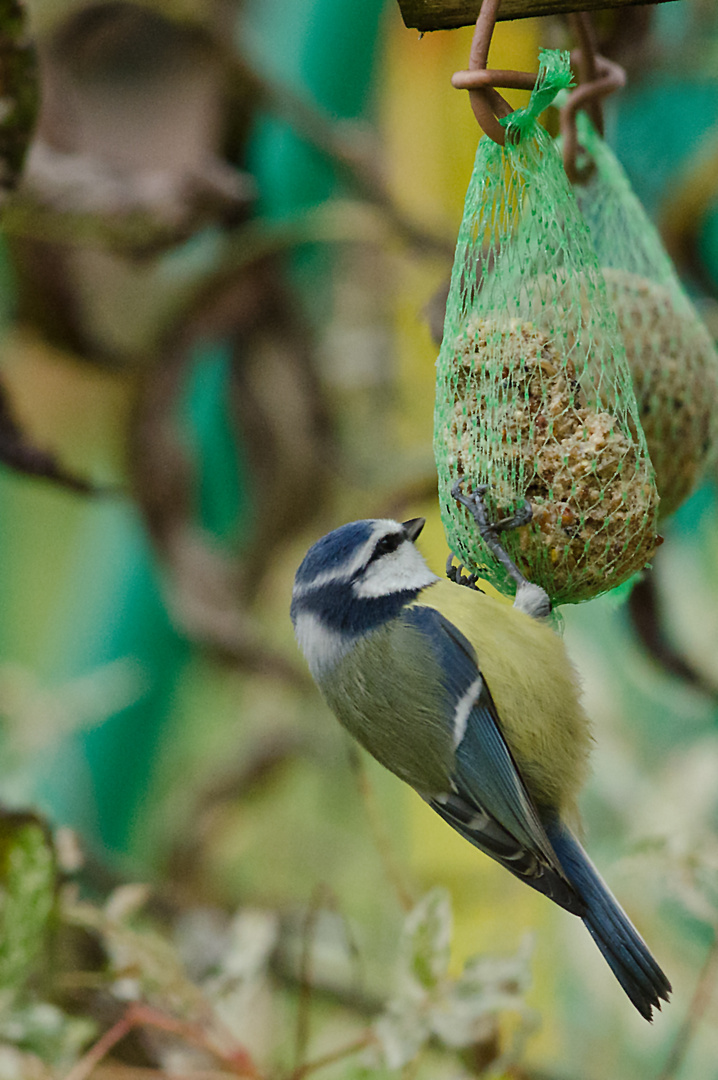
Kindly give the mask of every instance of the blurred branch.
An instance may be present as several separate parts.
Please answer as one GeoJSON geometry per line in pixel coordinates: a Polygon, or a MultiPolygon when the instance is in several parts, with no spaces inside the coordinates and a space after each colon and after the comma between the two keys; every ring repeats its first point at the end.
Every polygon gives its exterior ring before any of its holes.
{"type": "Polygon", "coordinates": [[[24,164],[27,150],[36,121],[39,98],[37,69],[35,52],[27,38],[23,4],[18,0],[0,0],[0,190],[5,195],[16,187],[24,164]]]}
{"type": "Polygon", "coordinates": [[[218,157],[208,157],[197,163],[193,171],[175,172],[168,169],[120,170],[92,154],[62,151],[37,138],[31,150],[21,192],[8,202],[3,225],[10,235],[78,246],[99,246],[141,257],[150,257],[182,242],[208,224],[245,219],[257,192],[250,175],[228,165],[218,157]]]}
{"type": "MultiPolygon", "coordinates": [[[[336,1004],[364,1017],[373,1018],[380,1011],[384,1002],[382,997],[358,990],[350,986],[341,986],[336,983],[328,984],[318,979],[312,985],[313,996],[327,1003],[336,1004]]],[[[272,974],[283,984],[296,990],[300,989],[300,981],[294,966],[285,962],[280,950],[270,963],[272,974]]]]}
{"type": "Polygon", "coordinates": [[[718,196],[718,140],[713,136],[708,136],[695,154],[690,155],[687,165],[681,168],[666,191],[658,212],[659,227],[668,252],[684,274],[692,276],[701,288],[710,296],[718,296],[718,286],[705,262],[700,243],[700,235],[707,217],[718,196]]]}
{"type": "MultiPolygon", "coordinates": [[[[313,466],[295,451],[296,461],[279,460],[269,432],[260,425],[253,443],[244,436],[245,450],[253,460],[255,482],[267,489],[260,503],[265,521],[255,522],[251,547],[254,559],[247,552],[227,554],[195,520],[197,465],[188,451],[176,407],[186,384],[196,342],[229,340],[243,355],[242,368],[249,367],[254,344],[264,333],[280,352],[283,364],[307,368],[297,332],[286,312],[276,267],[269,263],[256,263],[221,281],[205,282],[179,322],[166,336],[156,364],[146,377],[139,396],[131,436],[131,464],[135,493],[154,543],[170,571],[169,603],[184,631],[223,658],[254,672],[274,676],[303,691],[312,684],[306,672],[281,654],[261,645],[244,603],[253,580],[267,570],[272,547],[289,533],[296,517],[311,511],[311,497],[319,498],[322,472],[319,462],[313,466]],[[282,477],[291,479],[293,488],[280,494],[278,486],[282,477]]],[[[288,386],[291,372],[287,367],[282,374],[288,386]]]]}
{"type": "Polygon", "coordinates": [[[250,67],[244,59],[236,58],[232,66],[232,84],[246,94],[248,85],[254,91],[258,105],[281,118],[299,135],[329,158],[338,170],[361,196],[382,211],[398,236],[417,251],[453,260],[454,244],[452,238],[432,232],[406,214],[397,204],[377,165],[379,155],[376,140],[365,127],[354,121],[336,122],[315,103],[309,103],[286,86],[274,82],[250,67]]]}
{"type": "Polygon", "coordinates": [[[13,415],[6,389],[0,383],[0,462],[15,471],[25,475],[51,480],[63,487],[82,494],[108,494],[109,490],[96,487],[90,482],[76,476],[65,470],[52,454],[39,448],[30,442],[13,415]]]}
{"type": "MultiPolygon", "coordinates": [[[[168,869],[147,900],[144,910],[163,927],[172,926],[181,914],[197,907],[216,909],[229,917],[236,909],[238,897],[234,896],[225,904],[206,888],[209,877],[203,857],[209,841],[209,825],[216,822],[213,812],[233,794],[235,803],[254,794],[257,778],[252,779],[245,788],[239,764],[236,771],[236,785],[231,793],[228,776],[221,780],[218,788],[228,787],[219,799],[209,787],[204,799],[200,799],[190,815],[192,825],[185,838],[186,843],[169,854],[168,869]]],[[[311,985],[312,998],[326,1004],[337,1005],[363,1018],[373,1018],[380,1012],[384,1003],[383,997],[358,985],[356,980],[347,981],[323,978],[321,972],[314,972],[311,985]]],[[[270,958],[269,967],[274,980],[293,991],[301,992],[302,974],[294,958],[293,944],[296,940],[296,926],[293,919],[285,916],[280,923],[280,939],[270,958]]],[[[103,861],[103,856],[86,853],[79,881],[83,889],[104,898],[128,882],[127,876],[103,861]]],[[[64,990],[105,991],[113,976],[104,970],[88,970],[88,960],[84,957],[80,969],[62,973],[58,981],[64,990]]],[[[259,754],[249,755],[247,772],[253,771],[259,754]]],[[[88,1005],[86,998],[82,1007],[94,1014],[98,1009],[88,1005]]],[[[285,762],[276,760],[271,774],[285,762]]],[[[105,963],[101,953],[96,963],[105,963]]],[[[118,1017],[111,1015],[111,1023],[115,1023],[118,1017]]]]}
{"type": "MultiPolygon", "coordinates": [[[[423,31],[444,30],[474,24],[481,7],[481,0],[398,0],[405,26],[423,31]]],[[[645,3],[645,0],[502,0],[497,18],[503,20],[612,8],[622,8],[645,3]]],[[[650,0],[655,4],[666,0],[650,0]]]]}
{"type": "MultiPolygon", "coordinates": [[[[7,195],[17,187],[36,120],[39,97],[36,56],[26,37],[24,9],[19,0],[0,0],[0,207],[5,208],[7,195]]],[[[7,392],[0,383],[0,462],[21,474],[47,479],[76,492],[87,494],[96,491],[92,484],[67,472],[51,454],[33,445],[21,428],[13,414],[7,392]]]]}
{"type": "MultiPolygon", "coordinates": [[[[32,174],[25,189],[7,205],[4,226],[10,235],[81,247],[107,247],[137,258],[147,258],[185,240],[208,220],[217,220],[217,211],[230,209],[243,218],[254,192],[250,176],[226,166],[218,159],[206,165],[206,173],[190,176],[115,173],[105,163],[85,155],[63,153],[41,143],[32,152],[32,174]]],[[[367,224],[379,242],[386,240],[387,228],[419,254],[453,260],[454,240],[426,229],[398,207],[376,165],[378,154],[375,138],[355,122],[337,123],[292,93],[251,73],[264,107],[284,119],[301,136],[327,156],[360,197],[379,212],[384,224],[361,217],[361,206],[344,199],[330,200],[325,211],[321,205],[280,223],[256,221],[225,232],[231,246],[222,260],[226,265],[234,258],[238,267],[261,255],[304,243],[364,240],[360,227],[367,224]],[[343,222],[339,211],[346,211],[347,221],[343,222]]],[[[239,83],[246,94],[246,73],[242,68],[239,83]]]]}
{"type": "MultiPolygon", "coordinates": [[[[377,207],[356,199],[332,198],[320,204],[277,222],[256,218],[224,232],[217,264],[210,273],[210,281],[215,281],[238,271],[259,258],[284,253],[303,244],[364,243],[385,244],[390,237],[394,222],[377,207]]],[[[121,217],[107,218],[87,212],[58,212],[22,194],[8,203],[3,220],[3,231],[13,237],[46,241],[69,247],[110,249],[114,252],[141,261],[151,258],[189,237],[193,231],[179,231],[144,210],[134,209],[121,217]]],[[[211,287],[206,277],[197,288],[202,294],[211,287]]],[[[452,259],[448,244],[438,254],[447,259],[452,259]]]]}
{"type": "Polygon", "coordinates": [[[679,678],[714,701],[718,701],[718,688],[707,680],[671,643],[666,633],[663,609],[654,574],[649,572],[636,582],[629,596],[627,607],[632,626],[639,640],[650,656],[666,672],[679,678]]]}
{"type": "Polygon", "coordinates": [[[277,778],[284,768],[307,751],[306,740],[296,732],[285,729],[275,731],[255,741],[221,772],[212,776],[193,798],[190,827],[179,831],[167,857],[168,888],[158,898],[172,906],[183,906],[188,903],[207,902],[205,852],[209,850],[213,830],[216,826],[218,814],[250,798],[277,778]]]}
{"type": "Polygon", "coordinates": [[[697,982],[685,1019],[675,1035],[667,1060],[657,1080],[674,1080],[684,1061],[695,1033],[710,1003],[718,977],[718,938],[715,934],[697,982]]]}
{"type": "Polygon", "coordinates": [[[251,267],[301,246],[316,244],[368,243],[381,244],[388,240],[387,223],[375,209],[356,200],[332,198],[320,205],[278,222],[254,219],[225,234],[223,245],[213,269],[188,293],[184,293],[174,308],[168,309],[160,331],[169,337],[181,319],[183,325],[200,320],[210,322],[213,300],[216,311],[218,294],[223,290],[245,286],[245,282],[237,280],[251,267]]]}

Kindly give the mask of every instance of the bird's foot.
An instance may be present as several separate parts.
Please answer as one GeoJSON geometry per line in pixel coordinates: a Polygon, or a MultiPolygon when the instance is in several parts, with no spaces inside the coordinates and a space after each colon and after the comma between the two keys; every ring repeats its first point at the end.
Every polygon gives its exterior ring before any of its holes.
{"type": "Polygon", "coordinates": [[[533,512],[531,504],[528,500],[524,500],[522,506],[512,515],[510,515],[492,524],[493,530],[497,532],[523,527],[531,522],[533,517],[533,512]]]}
{"type": "Polygon", "coordinates": [[[484,498],[489,489],[489,485],[485,484],[477,485],[473,492],[466,494],[463,490],[464,477],[460,477],[451,488],[451,496],[465,506],[473,516],[481,533],[488,530],[495,533],[521,527],[531,522],[533,515],[531,503],[527,500],[523,500],[522,506],[513,514],[494,522],[490,521],[484,498]]]}
{"type": "Polygon", "coordinates": [[[526,499],[517,512],[496,522],[490,521],[485,499],[489,486],[485,484],[477,485],[472,493],[466,494],[463,489],[464,478],[460,477],[451,488],[451,496],[468,509],[477,525],[481,538],[497,560],[504,568],[511,579],[516,583],[517,589],[514,606],[535,617],[543,617],[551,611],[550,599],[542,588],[529,582],[510,557],[500,542],[498,536],[499,532],[524,526],[532,520],[532,506],[526,499]]]}
{"type": "Polygon", "coordinates": [[[449,580],[478,592],[483,592],[477,587],[477,582],[479,578],[479,574],[467,572],[463,564],[459,562],[454,563],[454,556],[451,552],[447,558],[446,567],[446,574],[449,580]]]}

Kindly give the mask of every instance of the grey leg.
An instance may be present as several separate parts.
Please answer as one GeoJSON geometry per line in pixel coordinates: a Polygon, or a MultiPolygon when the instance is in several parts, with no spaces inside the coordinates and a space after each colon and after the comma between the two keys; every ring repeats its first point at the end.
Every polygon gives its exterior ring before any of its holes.
{"type": "Polygon", "coordinates": [[[530,503],[526,501],[520,510],[513,515],[494,523],[489,520],[484,497],[488,489],[488,485],[478,485],[472,493],[466,494],[462,491],[463,478],[460,478],[451,488],[451,496],[467,508],[471,514],[478,527],[481,538],[497,560],[516,584],[517,590],[514,606],[534,617],[542,618],[550,612],[551,608],[549,597],[542,588],[529,582],[520,571],[501,544],[498,537],[499,532],[522,526],[530,522],[532,515],[530,503]]]}

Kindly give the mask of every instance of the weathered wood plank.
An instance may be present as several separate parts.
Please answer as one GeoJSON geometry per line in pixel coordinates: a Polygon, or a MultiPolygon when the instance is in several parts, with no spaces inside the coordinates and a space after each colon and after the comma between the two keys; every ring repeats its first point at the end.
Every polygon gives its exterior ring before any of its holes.
{"type": "MultiPolygon", "coordinates": [[[[398,0],[405,26],[423,31],[450,29],[475,23],[482,0],[398,0]]],[[[506,20],[579,11],[588,11],[645,4],[645,0],[502,0],[497,20],[506,20]]],[[[671,2],[671,0],[653,0],[653,2],[671,2]]]]}

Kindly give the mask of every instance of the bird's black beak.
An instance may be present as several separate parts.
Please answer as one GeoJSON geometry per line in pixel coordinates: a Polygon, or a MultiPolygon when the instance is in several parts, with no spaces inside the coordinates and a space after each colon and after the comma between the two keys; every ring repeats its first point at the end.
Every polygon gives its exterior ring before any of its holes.
{"type": "Polygon", "coordinates": [[[425,524],[425,518],[420,517],[403,522],[403,527],[409,540],[413,542],[418,538],[425,524]]]}

